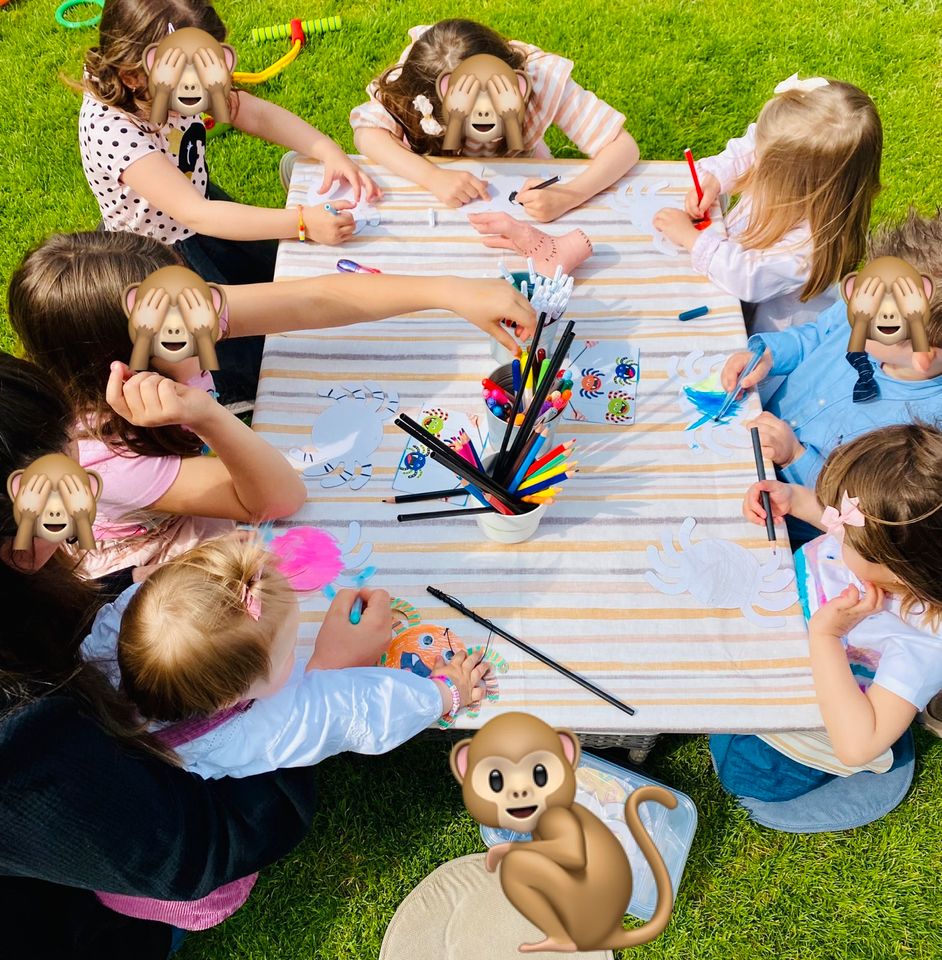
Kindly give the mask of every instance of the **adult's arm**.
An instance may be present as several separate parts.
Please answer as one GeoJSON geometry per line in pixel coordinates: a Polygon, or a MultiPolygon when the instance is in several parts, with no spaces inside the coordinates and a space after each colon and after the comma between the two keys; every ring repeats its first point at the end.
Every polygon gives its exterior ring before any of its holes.
{"type": "Polygon", "coordinates": [[[156,759],[136,758],[79,711],[75,702],[64,696],[51,696],[21,708],[0,722],[0,874],[37,878],[71,886],[166,899],[194,899],[279,859],[304,838],[315,808],[314,770],[302,767],[248,778],[207,781],[156,759]]]}

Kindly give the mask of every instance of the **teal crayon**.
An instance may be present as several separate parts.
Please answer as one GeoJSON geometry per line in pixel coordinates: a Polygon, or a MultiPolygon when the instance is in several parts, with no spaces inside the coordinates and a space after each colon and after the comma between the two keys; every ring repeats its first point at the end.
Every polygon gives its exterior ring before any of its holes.
{"type": "Polygon", "coordinates": [[[698,318],[709,313],[709,306],[701,306],[678,314],[678,319],[681,321],[686,321],[698,318]]]}

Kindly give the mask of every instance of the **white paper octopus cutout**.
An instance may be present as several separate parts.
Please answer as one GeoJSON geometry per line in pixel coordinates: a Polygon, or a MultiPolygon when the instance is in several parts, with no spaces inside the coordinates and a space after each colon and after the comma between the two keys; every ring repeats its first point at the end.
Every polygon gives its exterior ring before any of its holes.
{"type": "Polygon", "coordinates": [[[630,183],[616,190],[609,198],[609,204],[616,211],[626,213],[629,220],[642,234],[652,234],[652,246],[660,253],[671,256],[678,256],[682,250],[654,227],[653,220],[658,211],[666,207],[674,207],[682,210],[684,201],[682,196],[659,193],[669,186],[669,181],[664,180],[648,186],[640,186],[630,183]]]}
{"type": "Polygon", "coordinates": [[[761,563],[754,553],[731,541],[708,539],[692,544],[691,535],[696,523],[693,517],[686,517],[677,535],[681,550],[675,548],[672,531],[662,533],[663,553],[652,545],[647,548],[647,558],[652,568],[644,574],[646,581],[658,591],[670,595],[688,593],[705,606],[727,609],[738,608],[749,622],[759,627],[782,629],[786,620],[761,613],[761,609],[776,612],[788,609],[798,600],[794,590],[785,590],[794,580],[795,575],[793,569],[781,568],[782,553],[774,550],[769,559],[761,563]]]}

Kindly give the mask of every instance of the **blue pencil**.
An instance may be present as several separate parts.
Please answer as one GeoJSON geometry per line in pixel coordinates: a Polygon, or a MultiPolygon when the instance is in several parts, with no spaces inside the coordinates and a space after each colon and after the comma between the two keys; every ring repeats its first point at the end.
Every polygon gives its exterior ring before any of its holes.
{"type": "Polygon", "coordinates": [[[524,478],[528,469],[535,459],[540,449],[545,442],[546,438],[544,434],[537,434],[536,439],[529,452],[524,458],[509,487],[509,492],[515,492],[517,488],[524,478]]]}
{"type": "Polygon", "coordinates": [[[538,493],[568,479],[568,474],[564,472],[551,477],[543,481],[539,482],[520,490],[514,491],[518,496],[529,496],[533,494],[538,493]]]}
{"type": "Polygon", "coordinates": [[[751,374],[762,358],[766,349],[764,342],[754,348],[752,357],[739,376],[736,383],[732,389],[727,395],[722,406],[718,412],[712,419],[718,423],[727,412],[739,393],[743,380],[750,374],[751,374]]]}

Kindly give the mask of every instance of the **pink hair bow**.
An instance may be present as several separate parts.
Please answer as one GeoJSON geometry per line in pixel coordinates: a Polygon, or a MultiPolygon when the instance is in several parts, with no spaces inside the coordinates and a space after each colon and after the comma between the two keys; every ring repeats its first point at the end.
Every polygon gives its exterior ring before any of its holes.
{"type": "Polygon", "coordinates": [[[829,506],[823,511],[821,519],[827,533],[835,537],[842,544],[845,536],[844,524],[848,524],[858,527],[863,527],[865,523],[865,516],[858,508],[859,497],[850,498],[846,490],[842,497],[840,513],[836,508],[829,506]]]}
{"type": "Polygon", "coordinates": [[[253,593],[252,588],[259,582],[261,575],[261,570],[259,573],[248,582],[242,585],[241,597],[241,601],[247,613],[254,621],[258,622],[261,615],[261,599],[257,594],[253,593]]]}

